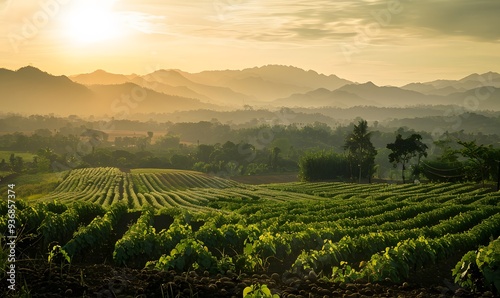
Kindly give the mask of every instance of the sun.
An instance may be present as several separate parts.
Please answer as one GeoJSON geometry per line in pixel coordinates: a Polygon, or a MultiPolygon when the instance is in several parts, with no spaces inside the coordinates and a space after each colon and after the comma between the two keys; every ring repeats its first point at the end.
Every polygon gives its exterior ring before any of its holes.
{"type": "Polygon", "coordinates": [[[121,21],[118,13],[113,10],[113,5],[115,1],[111,0],[81,0],[75,2],[67,12],[63,21],[63,27],[67,37],[74,42],[80,44],[87,44],[101,42],[111,40],[117,38],[122,34],[121,21]]]}

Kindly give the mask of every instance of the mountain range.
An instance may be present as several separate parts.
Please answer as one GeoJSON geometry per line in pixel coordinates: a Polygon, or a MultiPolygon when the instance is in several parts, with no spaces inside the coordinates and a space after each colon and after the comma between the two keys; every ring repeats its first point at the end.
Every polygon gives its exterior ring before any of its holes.
{"type": "Polygon", "coordinates": [[[125,117],[129,114],[138,113],[168,113],[201,109],[224,110],[232,110],[248,106],[276,108],[281,107],[299,107],[303,108],[336,107],[347,108],[357,106],[392,107],[403,107],[425,105],[456,105],[479,110],[500,110],[500,74],[493,72],[481,74],[472,74],[459,80],[439,80],[421,83],[412,83],[400,87],[392,86],[378,86],[371,82],[359,83],[340,78],[334,75],[324,75],[311,70],[307,71],[293,66],[269,65],[239,70],[224,70],[190,73],[175,69],[160,69],[145,75],[129,74],[113,74],[100,69],[91,73],[68,76],[55,76],[31,66],[24,67],[17,70],[0,69],[0,88],[2,92],[2,111],[27,114],[92,115],[103,115],[125,117]]]}

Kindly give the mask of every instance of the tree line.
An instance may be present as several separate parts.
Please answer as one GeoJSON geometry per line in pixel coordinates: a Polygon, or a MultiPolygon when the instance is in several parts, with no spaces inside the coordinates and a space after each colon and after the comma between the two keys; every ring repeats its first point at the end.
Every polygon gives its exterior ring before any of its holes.
{"type": "Polygon", "coordinates": [[[15,155],[0,161],[0,171],[25,172],[35,173],[61,170],[70,168],[100,166],[114,166],[122,168],[135,168],[146,167],[190,169],[222,176],[251,175],[278,172],[299,172],[301,179],[310,181],[334,179],[357,182],[364,181],[369,182],[373,179],[396,179],[394,175],[399,175],[403,181],[426,178],[432,181],[478,181],[498,178],[498,150],[483,143],[494,143],[500,141],[496,136],[474,135],[462,132],[446,133],[438,140],[433,142],[429,132],[417,132],[404,127],[390,132],[369,129],[367,121],[360,119],[355,123],[334,128],[319,122],[309,125],[265,125],[249,128],[233,129],[216,121],[202,121],[198,123],[183,123],[172,125],[165,135],[156,135],[151,131],[139,132],[135,135],[111,138],[105,132],[84,126],[55,130],[40,128],[30,134],[18,133],[0,135],[0,150],[12,152],[30,152],[36,156],[31,161],[15,155]],[[212,143],[197,139],[194,130],[224,141],[212,143]]]}
{"type": "MultiPolygon", "coordinates": [[[[441,148],[442,153],[430,160],[421,160],[428,156],[428,145],[424,143],[421,134],[413,133],[406,137],[398,133],[393,142],[387,144],[385,148],[389,150],[387,157],[392,166],[401,168],[401,178],[404,184],[407,180],[407,170],[410,169],[410,180],[415,181],[424,178],[434,182],[467,181],[483,182],[487,180],[497,180],[499,175],[500,159],[500,149],[482,144],[478,145],[475,140],[467,141],[456,139],[459,149],[453,149],[451,140],[442,141],[435,141],[436,145],[441,148]]],[[[344,154],[339,154],[332,151],[310,151],[299,160],[299,177],[304,181],[339,180],[356,181],[360,183],[364,180],[370,182],[376,170],[375,158],[378,152],[372,142],[373,133],[368,130],[368,123],[364,120],[360,120],[350,133],[346,136],[343,148],[345,150],[344,154]]]]}

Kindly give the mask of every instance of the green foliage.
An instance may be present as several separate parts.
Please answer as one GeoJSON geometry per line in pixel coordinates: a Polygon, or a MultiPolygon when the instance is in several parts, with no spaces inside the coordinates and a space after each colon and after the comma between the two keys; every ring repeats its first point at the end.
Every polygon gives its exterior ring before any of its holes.
{"type": "MultiPolygon", "coordinates": [[[[313,271],[342,283],[362,279],[403,281],[428,264],[448,258],[465,249],[475,249],[479,243],[487,243],[492,235],[496,238],[500,233],[500,193],[478,188],[474,183],[460,184],[449,183],[408,185],[383,184],[313,183],[300,182],[250,186],[244,186],[192,172],[148,169],[134,170],[125,175],[113,168],[74,170],[53,194],[65,199],[75,192],[83,202],[89,198],[100,200],[123,183],[123,189],[130,192],[132,177],[136,178],[147,192],[142,195],[139,206],[144,205],[140,217],[115,244],[112,236],[120,215],[128,212],[125,204],[131,202],[122,199],[119,204],[113,203],[107,211],[98,204],[75,203],[64,206],[57,202],[30,204],[18,200],[19,226],[23,229],[34,227],[29,233],[36,239],[59,241],[73,262],[114,244],[113,260],[120,266],[157,268],[163,270],[206,270],[213,273],[226,271],[251,273],[290,269],[300,274],[313,271]],[[171,226],[158,232],[152,227],[159,213],[171,226]],[[168,196],[171,207],[155,212],[168,196]],[[218,206],[219,210],[211,210],[208,206],[218,206]]],[[[0,228],[6,228],[6,217],[0,217],[0,228]]],[[[0,211],[7,211],[6,202],[0,203],[0,211]]]]}
{"type": "Polygon", "coordinates": [[[500,293],[500,238],[491,242],[487,247],[481,247],[475,251],[470,251],[463,256],[452,271],[452,273],[455,278],[455,282],[466,288],[470,289],[474,292],[478,291],[491,290],[497,293],[500,293]]]}
{"type": "Polygon", "coordinates": [[[26,234],[37,230],[40,225],[47,215],[48,212],[43,204],[39,204],[34,206],[30,206],[17,213],[18,218],[20,223],[22,223],[23,230],[26,234]]]}
{"type": "Polygon", "coordinates": [[[269,172],[269,168],[268,164],[262,163],[249,163],[244,170],[244,173],[247,175],[257,175],[269,172]]]}
{"type": "Polygon", "coordinates": [[[115,204],[109,209],[103,217],[98,216],[92,220],[89,225],[79,228],[74,234],[72,239],[64,245],[63,250],[67,252],[72,257],[88,249],[99,247],[106,242],[111,234],[111,232],[116,225],[120,217],[124,215],[127,211],[126,205],[122,204],[115,204]]]}
{"type": "Polygon", "coordinates": [[[466,180],[467,173],[463,163],[458,161],[452,162],[448,162],[436,160],[430,161],[422,162],[420,168],[421,172],[429,181],[434,182],[461,182],[466,180]]]}
{"type": "Polygon", "coordinates": [[[272,294],[268,287],[264,284],[260,285],[261,284],[255,284],[244,288],[243,293],[243,298],[279,298],[279,295],[275,294],[272,294]]]}
{"type": "Polygon", "coordinates": [[[57,213],[55,214],[60,214],[66,211],[68,207],[67,206],[67,205],[62,203],[55,200],[47,203],[45,203],[45,209],[50,212],[57,213]]]}
{"type": "Polygon", "coordinates": [[[299,162],[299,178],[303,181],[316,181],[336,179],[342,179],[349,176],[349,164],[346,158],[333,152],[321,151],[319,152],[309,152],[302,156],[299,162]]]}
{"type": "Polygon", "coordinates": [[[351,179],[359,177],[359,183],[362,177],[368,177],[370,179],[374,172],[374,162],[377,152],[371,141],[371,132],[368,132],[368,125],[366,120],[360,120],[358,125],[354,125],[353,131],[346,138],[344,150],[347,150],[347,159],[349,160],[351,172],[351,179]]]}
{"type": "Polygon", "coordinates": [[[199,231],[196,232],[195,237],[207,245],[213,253],[224,251],[226,254],[233,255],[243,252],[244,242],[249,235],[250,229],[240,224],[224,224],[218,228],[216,223],[211,221],[202,226],[199,231]]]}
{"type": "Polygon", "coordinates": [[[394,282],[401,282],[409,278],[411,268],[420,268],[424,265],[434,263],[436,259],[436,252],[425,237],[420,237],[416,239],[410,239],[399,242],[394,248],[386,247],[384,254],[374,254],[370,260],[365,263],[360,275],[365,277],[372,281],[382,281],[388,279],[394,282]]]}
{"type": "Polygon", "coordinates": [[[153,222],[154,212],[152,208],[144,208],[143,212],[135,224],[131,226],[121,239],[116,242],[113,257],[114,262],[119,265],[127,265],[133,267],[143,266],[147,260],[154,259],[155,255],[154,252],[159,253],[159,244],[156,235],[155,230],[152,226],[153,222]]]}
{"type": "Polygon", "coordinates": [[[473,181],[482,182],[495,176],[498,171],[496,167],[500,158],[500,150],[496,149],[496,150],[491,146],[477,145],[475,140],[470,142],[462,141],[458,141],[458,144],[462,146],[462,148],[456,152],[468,159],[464,171],[468,180],[473,181]]]}
{"type": "Polygon", "coordinates": [[[49,253],[48,258],[48,263],[50,264],[58,257],[62,257],[62,259],[68,263],[71,263],[71,259],[67,252],[59,245],[55,245],[49,253]]]}
{"type": "MultiPolygon", "coordinates": [[[[332,280],[335,282],[348,282],[357,280],[362,277],[363,277],[363,275],[354,269],[349,263],[345,261],[341,261],[340,263],[340,267],[334,266],[332,269],[332,280]]],[[[361,261],[361,265],[365,264],[361,261]]]]}
{"type": "MultiPolygon", "coordinates": [[[[392,151],[389,155],[389,162],[396,164],[402,164],[402,174],[403,184],[405,181],[405,174],[406,164],[414,157],[418,157],[419,162],[421,157],[427,156],[427,151],[428,146],[422,142],[422,136],[419,134],[413,134],[407,138],[403,139],[402,135],[398,134],[394,143],[387,144],[386,148],[392,151]]],[[[417,164],[417,170],[419,165],[417,164]]]]}
{"type": "Polygon", "coordinates": [[[80,218],[78,212],[74,209],[68,209],[68,210],[60,214],[49,212],[42,222],[38,229],[38,231],[42,234],[44,241],[45,246],[50,243],[54,241],[61,243],[65,243],[65,241],[69,240],[72,235],[78,227],[80,223],[80,218]]]}
{"type": "MultiPolygon", "coordinates": [[[[56,213],[51,211],[47,211],[47,214],[38,227],[37,232],[41,234],[43,238],[43,242],[45,246],[52,242],[57,242],[63,244],[72,238],[73,234],[78,228],[81,225],[86,225],[97,216],[101,216],[104,214],[104,210],[100,205],[84,202],[78,202],[68,208],[63,213],[56,213]]],[[[59,207],[55,208],[54,206],[59,206],[59,203],[50,203],[46,205],[47,209],[59,211],[64,210],[59,207]]]]}
{"type": "Polygon", "coordinates": [[[100,205],[94,203],[77,201],[70,207],[74,209],[78,214],[81,223],[85,225],[89,223],[97,216],[102,216],[105,214],[106,210],[100,205]]]}
{"type": "Polygon", "coordinates": [[[182,239],[171,251],[169,255],[163,255],[157,262],[148,262],[145,267],[168,271],[172,269],[184,272],[192,269],[197,270],[206,270],[214,273],[218,271],[218,264],[217,260],[208,250],[208,249],[201,241],[190,238],[186,239],[182,239]]]}

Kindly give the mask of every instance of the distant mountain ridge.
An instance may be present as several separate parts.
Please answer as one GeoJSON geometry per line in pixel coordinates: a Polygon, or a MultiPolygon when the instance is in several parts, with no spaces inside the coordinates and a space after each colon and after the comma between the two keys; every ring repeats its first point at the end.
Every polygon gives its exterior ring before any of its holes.
{"type": "Polygon", "coordinates": [[[86,87],[76,83],[65,76],[53,76],[36,68],[31,66],[27,66],[14,71],[4,69],[0,69],[0,90],[2,90],[2,110],[11,112],[48,114],[52,113],[59,114],[66,114],[81,111],[89,106],[97,104],[94,100],[92,92],[86,87]],[[67,106],[71,106],[70,110],[67,106]]]}
{"type": "Polygon", "coordinates": [[[77,83],[85,85],[105,85],[122,84],[130,81],[134,79],[137,75],[133,74],[131,75],[113,74],[100,69],[91,73],[72,76],[68,77],[72,80],[77,83]]]}
{"type": "Polygon", "coordinates": [[[260,67],[249,68],[241,70],[227,70],[205,71],[197,73],[190,73],[175,69],[163,69],[141,76],[125,76],[97,71],[89,74],[70,76],[73,81],[88,85],[104,84],[103,82],[123,83],[128,80],[141,84],[137,81],[142,79],[150,83],[156,82],[162,84],[152,88],[159,92],[184,96],[190,96],[199,100],[231,107],[247,104],[263,104],[282,97],[286,97],[296,93],[311,91],[320,88],[336,89],[347,84],[352,84],[353,82],[331,75],[327,76],[311,70],[307,71],[293,66],[269,65],[260,67]],[[184,87],[183,91],[178,89],[174,91],[173,87],[184,87]]]}
{"type": "Polygon", "coordinates": [[[347,84],[335,90],[318,89],[312,92],[297,94],[275,100],[274,104],[281,106],[306,107],[327,107],[331,106],[338,107],[370,106],[381,107],[403,107],[423,105],[455,105],[462,106],[466,109],[495,110],[500,110],[500,75],[493,73],[487,73],[490,79],[482,81],[476,77],[467,77],[459,81],[447,81],[446,85],[442,81],[425,84],[417,83],[408,84],[403,88],[388,86],[378,86],[371,82],[360,84],[347,84]]]}
{"type": "Polygon", "coordinates": [[[373,101],[365,99],[353,93],[338,89],[333,91],[323,88],[319,88],[304,94],[297,93],[285,98],[281,98],[274,101],[275,104],[284,106],[299,107],[311,107],[332,106],[346,108],[351,107],[354,102],[358,105],[365,106],[377,106],[377,103],[373,101]]]}
{"type": "MultiPolygon", "coordinates": [[[[142,86],[151,86],[155,91],[173,95],[198,99],[203,102],[221,105],[232,108],[244,105],[258,105],[309,107],[331,106],[342,107],[365,106],[405,106],[427,104],[461,104],[458,93],[465,93],[469,90],[484,86],[500,87],[500,74],[492,72],[481,74],[471,74],[459,80],[438,80],[422,83],[412,83],[401,87],[389,86],[378,86],[371,82],[357,83],[331,75],[320,74],[312,70],[307,71],[297,67],[280,65],[267,65],[259,67],[248,68],[240,70],[212,70],[195,73],[185,72],[177,69],[159,70],[149,74],[135,77],[132,81],[142,86]],[[141,80],[147,84],[140,84],[141,80]]],[[[93,82],[98,83],[101,76],[96,76],[93,82]]],[[[120,79],[125,80],[122,75],[120,79]]],[[[491,108],[489,104],[486,108],[491,108]]]]}
{"type": "Polygon", "coordinates": [[[475,73],[458,80],[438,80],[422,83],[411,83],[400,87],[403,89],[420,92],[426,94],[449,95],[458,92],[463,92],[480,87],[489,86],[500,88],[500,74],[493,72],[486,72],[488,73],[479,74],[475,73]]]}
{"type": "MultiPolygon", "coordinates": [[[[220,106],[201,102],[197,99],[169,95],[146,88],[130,82],[120,84],[83,85],[75,82],[64,76],[54,76],[31,66],[27,66],[15,71],[0,68],[0,90],[2,90],[2,111],[7,112],[30,114],[83,115],[118,115],[125,116],[132,113],[172,112],[177,111],[199,109],[221,109],[220,106]]],[[[113,83],[118,83],[119,75],[110,76],[101,72],[96,72],[100,76],[104,75],[111,79],[113,83]]],[[[89,76],[84,79],[89,80],[89,76]]]]}
{"type": "Polygon", "coordinates": [[[168,113],[201,109],[232,110],[248,106],[272,108],[285,107],[336,107],[347,108],[359,106],[394,107],[403,107],[425,105],[458,105],[481,110],[500,110],[500,74],[493,72],[481,74],[472,74],[458,80],[439,80],[421,83],[412,83],[401,87],[389,86],[378,86],[371,82],[357,83],[331,75],[320,74],[312,70],[307,71],[293,66],[272,65],[236,70],[214,70],[191,73],[176,69],[161,69],[145,75],[129,74],[115,74],[100,70],[89,73],[70,76],[55,76],[31,66],[21,68],[16,71],[0,68],[0,87],[2,91],[2,111],[30,114],[40,114],[125,115],[129,113],[168,113]],[[476,100],[471,104],[471,98],[476,100]]]}

